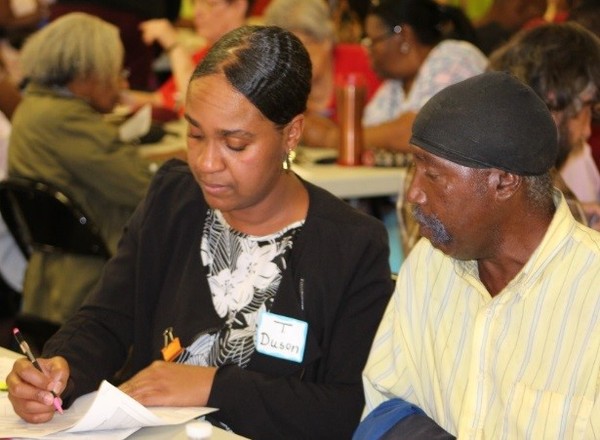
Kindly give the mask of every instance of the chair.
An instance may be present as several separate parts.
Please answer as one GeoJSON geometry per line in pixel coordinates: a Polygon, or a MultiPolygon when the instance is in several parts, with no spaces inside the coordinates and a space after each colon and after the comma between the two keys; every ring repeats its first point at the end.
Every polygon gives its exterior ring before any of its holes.
{"type": "Polygon", "coordinates": [[[24,178],[13,177],[0,182],[0,212],[6,223],[8,228],[26,257],[29,258],[33,250],[49,253],[59,252],[101,257],[107,259],[111,256],[104,239],[100,235],[99,229],[79,205],[75,202],[63,191],[43,182],[24,178]]]}
{"type": "MultiPolygon", "coordinates": [[[[9,178],[0,182],[0,212],[9,230],[25,257],[29,258],[34,250],[46,253],[66,253],[99,257],[107,260],[110,256],[110,252],[96,225],[78,204],[64,192],[47,183],[24,178],[9,178]]],[[[33,349],[38,355],[46,340],[59,329],[59,325],[41,318],[17,312],[10,323],[21,329],[22,333],[26,335],[33,349]]]]}

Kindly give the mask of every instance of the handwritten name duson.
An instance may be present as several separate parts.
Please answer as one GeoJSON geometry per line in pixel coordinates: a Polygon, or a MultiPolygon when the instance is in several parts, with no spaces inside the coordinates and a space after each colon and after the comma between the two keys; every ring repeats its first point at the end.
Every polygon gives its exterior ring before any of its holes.
{"type": "Polygon", "coordinates": [[[259,345],[264,346],[269,346],[274,349],[285,351],[291,354],[299,354],[300,346],[287,342],[282,342],[270,337],[266,332],[262,332],[260,335],[259,345]]]}

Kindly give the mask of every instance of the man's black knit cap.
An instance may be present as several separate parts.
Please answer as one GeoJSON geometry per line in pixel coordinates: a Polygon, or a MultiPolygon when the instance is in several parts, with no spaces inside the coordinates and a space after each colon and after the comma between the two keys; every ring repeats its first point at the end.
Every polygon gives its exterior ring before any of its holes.
{"type": "Polygon", "coordinates": [[[541,175],[554,166],[558,150],[556,125],[546,105],[531,88],[510,74],[503,72],[487,72],[447,87],[432,97],[420,110],[413,125],[411,143],[433,154],[462,165],[474,168],[496,168],[522,175],[541,175]]]}

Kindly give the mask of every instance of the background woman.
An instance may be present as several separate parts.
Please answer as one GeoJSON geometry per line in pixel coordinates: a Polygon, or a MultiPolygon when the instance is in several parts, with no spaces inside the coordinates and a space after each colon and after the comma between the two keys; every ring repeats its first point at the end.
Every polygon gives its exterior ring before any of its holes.
{"type": "Polygon", "coordinates": [[[310,55],[312,66],[312,84],[307,107],[308,112],[336,121],[337,117],[335,91],[336,85],[345,82],[350,75],[359,75],[367,88],[366,101],[370,100],[381,82],[371,67],[366,49],[359,44],[337,43],[335,29],[327,3],[322,0],[271,0],[264,17],[265,24],[278,26],[292,32],[302,41],[310,55]]]}
{"type": "Polygon", "coordinates": [[[177,29],[167,19],[156,19],[143,22],[140,26],[144,42],[149,45],[157,43],[167,52],[172,75],[156,92],[148,92],[129,90],[123,92],[122,97],[123,103],[136,107],[147,103],[172,110],[180,111],[185,98],[187,85],[196,65],[202,60],[212,45],[226,33],[243,25],[251,10],[254,0],[194,0],[194,11],[193,22],[196,33],[204,40],[205,45],[192,55],[179,41],[177,29]]]}
{"type": "MultiPolygon", "coordinates": [[[[449,85],[484,71],[487,61],[484,55],[470,42],[461,40],[474,40],[474,32],[469,20],[460,9],[441,5],[432,0],[383,0],[370,8],[364,28],[367,36],[365,43],[369,49],[372,65],[379,76],[386,79],[365,108],[363,122],[366,127],[364,131],[364,143],[367,148],[387,148],[406,151],[413,121],[421,106],[434,94],[449,85]]],[[[313,117],[307,123],[305,142],[310,145],[337,148],[339,144],[339,129],[334,125],[313,117]]]]}

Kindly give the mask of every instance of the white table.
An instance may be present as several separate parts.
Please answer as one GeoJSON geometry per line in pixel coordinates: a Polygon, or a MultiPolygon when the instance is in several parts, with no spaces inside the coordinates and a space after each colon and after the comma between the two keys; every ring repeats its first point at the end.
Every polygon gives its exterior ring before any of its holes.
{"type": "MultiPolygon", "coordinates": [[[[167,439],[172,440],[188,440],[185,429],[185,424],[182,425],[142,428],[127,438],[127,440],[131,439],[134,440],[163,440],[167,439]]],[[[213,427],[213,432],[210,438],[212,440],[243,440],[248,438],[226,431],[216,427],[213,427]]]]}
{"type": "Polygon", "coordinates": [[[342,166],[334,164],[327,165],[315,164],[294,164],[292,168],[300,177],[325,189],[337,196],[344,199],[352,199],[383,196],[393,196],[397,195],[403,183],[406,172],[404,168],[387,168],[358,166],[354,167],[342,166]]]}

